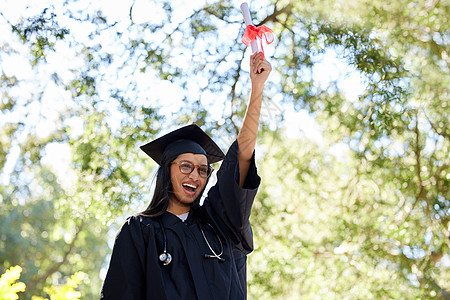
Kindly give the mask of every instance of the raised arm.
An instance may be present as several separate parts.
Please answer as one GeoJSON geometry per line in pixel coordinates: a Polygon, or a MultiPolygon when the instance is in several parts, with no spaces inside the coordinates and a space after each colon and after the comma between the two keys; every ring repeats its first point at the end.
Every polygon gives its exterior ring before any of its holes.
{"type": "Polygon", "coordinates": [[[272,69],[270,63],[262,57],[261,53],[255,53],[250,58],[251,93],[243,123],[238,135],[237,140],[239,148],[238,156],[239,168],[239,186],[243,186],[247,175],[256,142],[258,128],[261,108],[264,85],[272,69]]]}

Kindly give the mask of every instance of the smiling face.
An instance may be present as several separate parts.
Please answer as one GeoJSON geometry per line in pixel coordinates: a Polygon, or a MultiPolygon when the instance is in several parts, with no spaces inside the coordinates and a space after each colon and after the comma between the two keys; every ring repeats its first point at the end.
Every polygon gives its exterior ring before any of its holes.
{"type": "Polygon", "coordinates": [[[178,156],[173,162],[170,167],[171,180],[173,191],[167,211],[177,215],[185,213],[189,211],[191,205],[200,194],[205,186],[207,179],[199,175],[197,167],[189,174],[185,174],[180,171],[180,165],[176,162],[187,161],[197,166],[206,166],[207,164],[207,159],[205,155],[201,154],[184,153],[178,156]]]}

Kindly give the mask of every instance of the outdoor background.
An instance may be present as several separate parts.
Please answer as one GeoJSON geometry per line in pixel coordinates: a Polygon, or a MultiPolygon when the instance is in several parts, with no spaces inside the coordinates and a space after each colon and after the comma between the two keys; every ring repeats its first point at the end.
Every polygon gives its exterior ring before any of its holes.
{"type": "MultiPolygon", "coordinates": [[[[450,47],[450,1],[358,0],[262,1],[249,2],[255,26],[263,24],[275,30],[275,42],[263,48],[273,68],[265,89],[256,157],[262,183],[251,213],[256,248],[248,260],[248,299],[450,299],[450,129],[449,125],[450,47]]],[[[23,268],[19,281],[27,285],[20,297],[28,300],[33,295],[47,297],[76,273],[79,283],[74,285],[84,299],[97,299],[108,265],[115,234],[128,216],[146,208],[151,195],[156,166],[138,147],[178,126],[194,122],[210,134],[224,151],[236,137],[246,108],[250,88],[248,70],[250,52],[240,40],[245,29],[238,1],[94,1],[80,0],[50,1],[0,0],[0,275],[14,265],[23,268]]]]}

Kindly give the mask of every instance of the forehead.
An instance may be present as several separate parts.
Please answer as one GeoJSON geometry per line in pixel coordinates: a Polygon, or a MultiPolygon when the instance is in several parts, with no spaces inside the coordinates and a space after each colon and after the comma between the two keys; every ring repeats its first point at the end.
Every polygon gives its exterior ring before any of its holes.
{"type": "Polygon", "coordinates": [[[184,153],[178,156],[176,160],[187,160],[195,164],[200,165],[206,165],[207,163],[207,158],[206,156],[202,154],[184,153]]]}

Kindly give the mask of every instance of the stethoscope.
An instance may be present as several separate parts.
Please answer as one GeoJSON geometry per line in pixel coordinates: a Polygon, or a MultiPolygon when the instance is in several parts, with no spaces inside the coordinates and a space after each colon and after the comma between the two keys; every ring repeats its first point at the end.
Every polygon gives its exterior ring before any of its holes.
{"type": "MultiPolygon", "coordinates": [[[[206,258],[217,258],[220,262],[225,262],[225,259],[221,257],[223,254],[223,245],[219,235],[218,234],[214,227],[212,226],[208,223],[206,223],[213,231],[216,237],[219,241],[220,247],[220,253],[218,254],[214,251],[209,242],[206,236],[200,223],[198,223],[202,236],[212,254],[204,254],[203,257],[206,258]]],[[[162,231],[163,237],[163,244],[164,246],[163,251],[164,252],[159,255],[159,261],[165,266],[170,264],[172,260],[172,256],[171,254],[167,252],[167,238],[164,227],[162,223],[161,219],[159,219],[159,223],[162,231]]]]}

